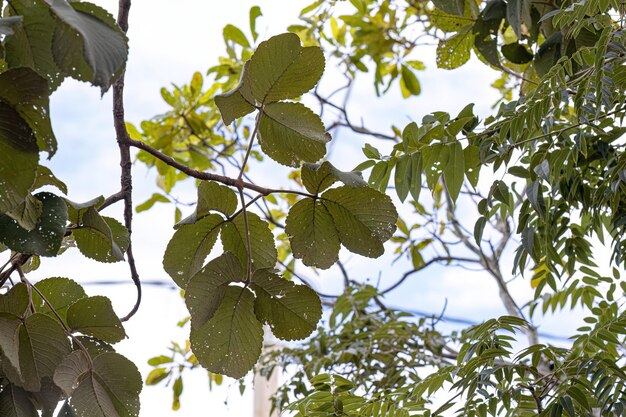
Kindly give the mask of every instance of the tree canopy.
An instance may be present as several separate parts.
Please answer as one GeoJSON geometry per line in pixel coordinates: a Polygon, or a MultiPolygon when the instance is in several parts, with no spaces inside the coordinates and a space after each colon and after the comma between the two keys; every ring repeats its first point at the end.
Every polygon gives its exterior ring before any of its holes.
{"type": "Polygon", "coordinates": [[[626,78],[623,2],[619,1],[457,0],[318,0],[302,10],[299,20],[279,35],[262,39],[256,28],[261,8],[251,8],[248,28],[226,25],[223,32],[227,55],[203,75],[195,72],[188,84],[160,91],[170,110],[138,125],[124,119],[124,71],[128,56],[129,0],[121,0],[117,20],[95,3],[60,0],[6,0],[0,20],[0,248],[6,259],[0,270],[0,380],[0,415],[23,417],[138,417],[143,381],[135,365],[112,346],[127,337],[124,325],[140,308],[142,293],[131,240],[133,215],[163,202],[175,206],[172,238],[163,252],[163,269],[181,290],[190,316],[179,323],[189,329],[188,343],[174,343],[170,354],[153,357],[147,385],[172,384],[175,410],[180,406],[185,369],[203,367],[216,384],[225,376],[242,379],[251,369],[264,376],[288,367],[292,376],[276,393],[273,406],[296,416],[622,416],[626,408],[624,281],[626,209],[626,159],[623,155],[626,78]],[[70,200],[71,191],[43,162],[64,145],[51,128],[49,98],[66,77],[88,82],[106,92],[112,87],[114,124],[120,165],[120,192],[79,203],[70,200]],[[501,95],[488,117],[476,115],[473,103],[465,103],[458,115],[435,110],[414,121],[390,120],[388,130],[377,131],[365,122],[355,124],[350,97],[356,79],[369,78],[377,96],[399,88],[405,100],[421,95],[420,72],[426,68],[416,55],[426,43],[436,43],[436,66],[452,71],[475,57],[501,75],[493,86],[501,95]],[[439,326],[443,317],[421,317],[388,307],[384,296],[434,265],[479,268],[497,287],[506,314],[450,332],[439,326]],[[138,296],[132,311],[120,318],[106,296],[90,296],[70,278],[54,277],[33,282],[28,273],[73,247],[96,262],[126,262],[138,296]],[[412,264],[387,289],[365,284],[341,263],[344,252],[377,259],[387,250],[412,264]],[[576,306],[584,311],[586,321],[566,343],[552,343],[537,330],[537,321],[576,306]],[[328,156],[329,142],[346,130],[365,140],[353,171],[341,171],[328,156]],[[316,292],[301,271],[321,271],[338,265],[346,291],[338,297],[316,292]],[[158,191],[138,205],[132,199],[133,162],[156,171],[158,191]],[[287,167],[292,187],[282,188],[256,181],[251,159],[287,167]],[[195,210],[184,219],[175,188],[183,181],[196,181],[195,210]],[[522,303],[508,286],[513,279],[526,280],[535,295],[522,303]],[[264,351],[264,326],[278,339],[291,342],[285,349],[264,351]],[[329,94],[318,87],[327,76],[346,81],[329,94]],[[123,219],[105,216],[106,209],[121,202],[123,219]],[[611,247],[606,257],[596,248],[611,247]],[[329,318],[320,324],[324,306],[329,318]]]}

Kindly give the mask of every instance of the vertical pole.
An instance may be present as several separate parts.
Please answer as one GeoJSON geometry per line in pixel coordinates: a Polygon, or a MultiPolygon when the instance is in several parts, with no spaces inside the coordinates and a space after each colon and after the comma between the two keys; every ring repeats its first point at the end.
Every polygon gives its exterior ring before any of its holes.
{"type": "MultiPolygon", "coordinates": [[[[281,369],[276,366],[269,379],[255,372],[253,383],[253,417],[279,417],[279,412],[276,410],[270,414],[271,406],[271,397],[278,390],[281,369]]],[[[264,333],[264,345],[262,354],[280,348],[277,341],[272,335],[267,326],[264,333]]]]}

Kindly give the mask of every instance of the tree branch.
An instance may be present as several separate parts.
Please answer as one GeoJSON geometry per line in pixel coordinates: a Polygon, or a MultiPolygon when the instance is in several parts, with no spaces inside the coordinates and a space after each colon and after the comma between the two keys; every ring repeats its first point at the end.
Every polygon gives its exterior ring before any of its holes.
{"type": "MultiPolygon", "coordinates": [[[[132,317],[137,311],[141,303],[142,295],[141,283],[136,266],[132,248],[132,218],[133,214],[132,199],[132,164],[129,145],[126,141],[130,138],[125,125],[124,94],[124,83],[125,73],[122,73],[113,86],[113,114],[114,124],[120,155],[120,162],[121,172],[120,176],[121,188],[121,192],[124,202],[124,222],[129,234],[129,245],[126,254],[132,280],[136,287],[137,291],[137,296],[135,304],[129,313],[120,320],[126,321],[132,317]]],[[[128,29],[128,22],[129,12],[131,5],[131,0],[119,0],[117,23],[125,34],[128,29]]],[[[108,201],[108,198],[105,203],[112,204],[113,200],[108,201]]]]}

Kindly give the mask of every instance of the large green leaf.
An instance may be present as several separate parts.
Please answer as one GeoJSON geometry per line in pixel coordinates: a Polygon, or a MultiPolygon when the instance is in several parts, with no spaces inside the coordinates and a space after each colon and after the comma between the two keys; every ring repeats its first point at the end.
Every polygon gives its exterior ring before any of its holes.
{"type": "Polygon", "coordinates": [[[3,388],[0,394],[0,416],[5,417],[40,417],[36,407],[28,393],[21,388],[12,384],[9,384],[3,388]]]}
{"type": "Polygon", "coordinates": [[[128,248],[130,241],[128,230],[120,223],[115,219],[107,217],[102,217],[96,209],[91,207],[83,214],[80,226],[72,230],[78,249],[86,256],[101,262],[116,262],[124,260],[124,253],[128,248]]]}
{"type": "Polygon", "coordinates": [[[72,353],[59,365],[54,375],[54,381],[70,399],[70,404],[77,416],[94,417],[138,417],[140,408],[139,397],[142,387],[142,379],[135,365],[123,356],[113,352],[101,354],[94,358],[92,367],[84,351],[79,350],[72,353]]]}
{"type": "Polygon", "coordinates": [[[339,242],[352,252],[370,257],[378,257],[384,253],[383,243],[391,237],[396,228],[397,213],[389,197],[369,187],[355,188],[343,186],[328,190],[317,200],[305,199],[295,204],[289,212],[286,222],[286,231],[289,237],[293,253],[296,258],[301,258],[306,265],[322,268],[328,268],[337,260],[340,247],[339,242]]]}
{"type": "MultiPolygon", "coordinates": [[[[71,305],[80,300],[87,297],[87,295],[82,287],[77,282],[67,278],[55,277],[45,279],[36,283],[35,286],[62,319],[66,321],[67,311],[71,305]]],[[[33,301],[33,305],[36,311],[53,317],[57,317],[35,290],[32,294],[33,301]]]]}
{"type": "MultiPolygon", "coordinates": [[[[275,268],[277,260],[277,251],[273,234],[269,228],[268,223],[260,218],[257,214],[248,211],[248,227],[250,238],[252,258],[254,269],[258,269],[275,268]]],[[[225,223],[222,229],[221,240],[225,251],[231,252],[237,256],[241,261],[243,269],[247,271],[247,250],[246,231],[243,212],[234,218],[231,222],[225,223]]]]}
{"type": "Polygon", "coordinates": [[[16,221],[5,215],[0,215],[0,230],[4,231],[0,236],[0,240],[8,247],[17,252],[45,256],[56,256],[58,252],[65,233],[65,229],[67,220],[67,208],[64,201],[53,194],[46,192],[42,192],[35,195],[43,204],[42,213],[35,229],[29,231],[19,226],[16,221]]]}
{"type": "Polygon", "coordinates": [[[64,0],[50,0],[50,7],[60,23],[57,27],[53,43],[53,51],[56,62],[66,73],[79,80],[88,82],[100,87],[103,93],[107,91],[110,86],[120,74],[128,55],[127,38],[117,25],[113,17],[103,9],[93,4],[85,2],[75,2],[69,3],[64,0]]]}
{"type": "Polygon", "coordinates": [[[29,126],[14,109],[0,100],[0,212],[5,213],[16,209],[28,197],[30,188],[35,180],[39,158],[38,149],[35,137],[29,126]]]}
{"type": "Polygon", "coordinates": [[[197,327],[193,319],[190,339],[192,349],[200,364],[213,373],[221,374],[241,379],[255,364],[261,352],[263,340],[263,332],[262,325],[257,319],[254,313],[254,297],[249,288],[230,286],[226,289],[222,303],[209,321],[197,327]]]}
{"type": "Polygon", "coordinates": [[[178,227],[184,224],[193,224],[207,215],[212,211],[216,211],[228,216],[232,215],[237,208],[238,202],[237,196],[233,190],[226,186],[224,186],[212,181],[202,181],[198,187],[197,191],[198,199],[196,209],[194,213],[179,222],[176,226],[178,227]]]}
{"type": "Polygon", "coordinates": [[[15,285],[5,294],[0,295],[0,313],[9,313],[18,317],[22,317],[26,311],[29,305],[29,299],[28,290],[25,284],[19,283],[15,285]]]}
{"type": "Polygon", "coordinates": [[[192,224],[183,225],[175,232],[166,249],[163,260],[164,269],[181,288],[185,287],[189,278],[199,270],[216,242],[220,229],[224,222],[222,216],[215,214],[211,214],[192,224]]]}
{"type": "Polygon", "coordinates": [[[340,248],[340,242],[338,233],[335,227],[333,219],[322,201],[307,198],[296,203],[289,211],[286,221],[285,231],[290,237],[291,249],[295,257],[302,260],[305,265],[325,269],[329,268],[337,261],[340,248]]]}
{"type": "Polygon", "coordinates": [[[114,311],[109,298],[102,296],[92,296],[94,297],[81,298],[69,307],[67,311],[67,322],[70,329],[96,338],[109,343],[116,343],[122,340],[127,336],[120,320],[114,311]]]}
{"type": "Polygon", "coordinates": [[[238,258],[230,252],[226,252],[217,258],[211,261],[190,279],[185,290],[185,301],[190,314],[196,326],[201,326],[212,318],[221,303],[227,288],[231,282],[241,282],[245,280],[245,273],[238,258]]]}
{"type": "Polygon", "coordinates": [[[42,211],[42,205],[41,201],[35,198],[32,194],[28,194],[22,203],[7,213],[6,214],[17,222],[19,226],[29,231],[35,228],[42,211]]]}
{"type": "Polygon", "coordinates": [[[455,35],[445,40],[440,40],[437,47],[436,55],[437,68],[452,69],[459,67],[467,62],[470,57],[470,53],[473,43],[473,35],[471,32],[471,28],[469,25],[455,35]]]}
{"type": "Polygon", "coordinates": [[[274,160],[282,164],[290,166],[299,166],[302,161],[309,162],[315,162],[323,157],[326,152],[326,143],[330,140],[330,136],[326,131],[320,117],[301,103],[283,102],[268,104],[260,115],[259,130],[259,142],[263,151],[274,160]]]}
{"type": "Polygon", "coordinates": [[[12,68],[0,74],[0,102],[3,102],[13,108],[28,125],[36,138],[39,149],[45,151],[52,155],[56,152],[57,145],[50,122],[49,102],[48,98],[50,91],[46,80],[30,68],[12,68]]]}
{"type": "Polygon", "coordinates": [[[367,257],[377,257],[383,254],[384,250],[383,243],[391,237],[396,229],[397,213],[393,204],[388,196],[369,187],[359,188],[352,188],[343,186],[328,190],[322,196],[322,202],[332,217],[341,242],[350,251],[367,257]]]}
{"type": "Polygon", "coordinates": [[[6,38],[6,59],[9,67],[29,67],[35,69],[37,73],[46,78],[51,89],[56,89],[66,76],[57,66],[52,51],[52,44],[57,24],[48,6],[44,0],[11,0],[11,9],[12,14],[23,16],[23,24],[14,30],[14,34],[6,38]]]}
{"type": "Polygon", "coordinates": [[[296,98],[312,89],[319,80],[324,70],[325,62],[322,50],[317,46],[301,48],[299,37],[292,33],[285,33],[270,38],[266,41],[260,43],[250,60],[245,76],[250,86],[252,97],[258,104],[262,105],[280,100],[296,98]]]}
{"type": "MultiPolygon", "coordinates": [[[[69,341],[60,323],[55,319],[43,314],[35,313],[23,320],[17,318],[19,337],[13,341],[17,344],[12,347],[3,346],[3,352],[18,352],[17,357],[12,355],[11,364],[3,363],[4,371],[13,369],[14,376],[9,378],[13,382],[23,387],[29,391],[39,391],[42,378],[52,376],[57,366],[70,351],[69,341]]],[[[2,326],[8,329],[6,321],[2,326]]],[[[7,342],[7,338],[3,337],[2,341],[7,342]]]]}
{"type": "Polygon", "coordinates": [[[337,181],[354,188],[367,186],[367,182],[363,178],[361,172],[357,171],[344,172],[336,168],[330,162],[326,161],[321,164],[308,163],[304,163],[301,170],[301,175],[302,183],[307,190],[313,194],[317,194],[323,191],[332,185],[337,181]]]}
{"type": "Polygon", "coordinates": [[[266,270],[255,272],[253,280],[253,286],[256,296],[254,307],[256,316],[262,322],[269,325],[275,336],[285,340],[293,340],[306,338],[315,330],[322,313],[321,302],[316,292],[305,285],[297,285],[266,270]]]}

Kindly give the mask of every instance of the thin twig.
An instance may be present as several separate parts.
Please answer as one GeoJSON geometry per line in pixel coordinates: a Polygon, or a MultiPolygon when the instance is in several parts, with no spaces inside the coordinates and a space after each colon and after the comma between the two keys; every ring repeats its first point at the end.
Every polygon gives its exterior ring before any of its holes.
{"type": "MultiPolygon", "coordinates": [[[[126,128],[125,121],[124,98],[124,85],[125,73],[123,72],[113,86],[113,112],[114,124],[120,155],[120,161],[121,173],[120,177],[121,187],[124,203],[124,218],[125,226],[129,234],[129,244],[126,253],[132,280],[136,287],[137,291],[136,301],[130,312],[120,320],[126,321],[132,317],[137,311],[141,303],[142,295],[141,283],[136,266],[132,248],[132,218],[133,214],[132,199],[132,164],[130,152],[130,147],[127,141],[130,137],[126,128]]],[[[128,18],[131,5],[131,0],[119,0],[119,5],[117,23],[125,34],[128,30],[128,18]]]]}
{"type": "Polygon", "coordinates": [[[246,239],[247,261],[247,273],[245,281],[246,285],[250,284],[252,277],[252,251],[250,235],[250,231],[247,212],[243,188],[239,188],[239,193],[242,206],[242,211],[244,223],[245,235],[246,239]]]}
{"type": "Polygon", "coordinates": [[[260,108],[256,119],[254,128],[249,140],[249,143],[242,164],[237,180],[241,180],[244,174],[245,169],[256,137],[263,111],[260,108]]]}

